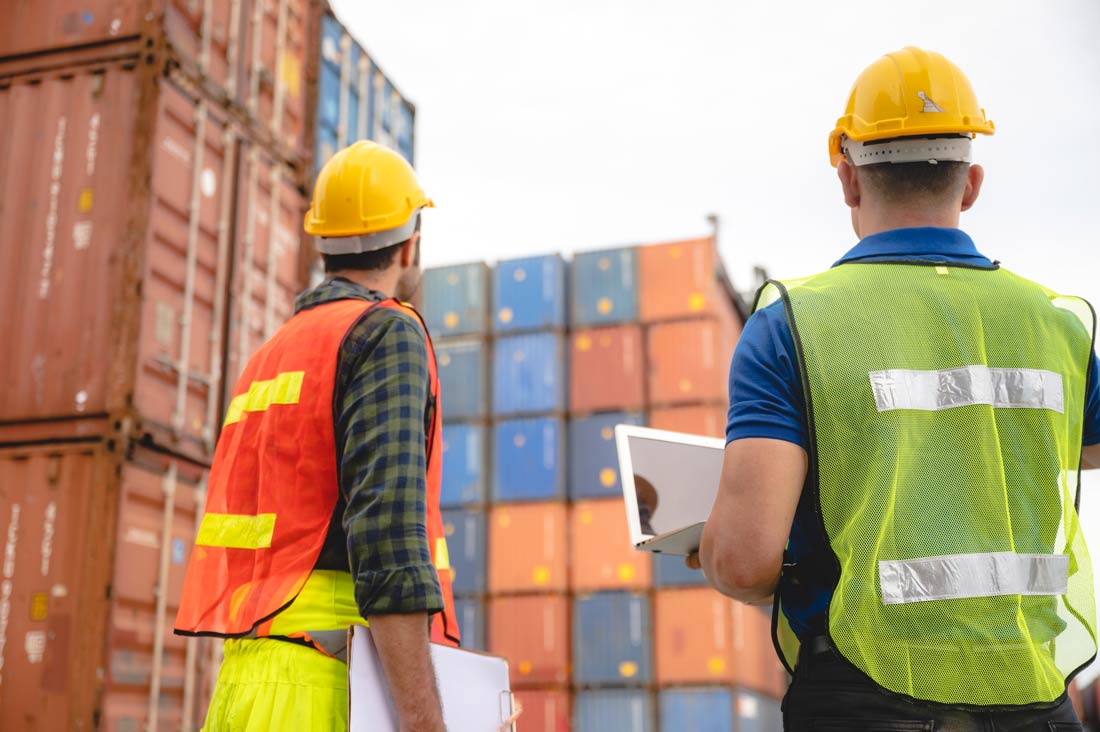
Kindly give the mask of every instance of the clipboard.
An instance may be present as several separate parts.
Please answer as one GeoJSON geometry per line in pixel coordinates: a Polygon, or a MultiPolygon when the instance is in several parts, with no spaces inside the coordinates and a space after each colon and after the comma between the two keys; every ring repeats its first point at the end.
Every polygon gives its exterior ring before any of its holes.
{"type": "MultiPolygon", "coordinates": [[[[515,712],[515,703],[510,688],[508,663],[504,658],[433,643],[431,653],[438,684],[446,727],[449,732],[497,732],[507,723],[506,729],[515,732],[515,723],[507,724],[515,712]]],[[[380,660],[367,626],[352,626],[349,630],[348,653],[348,732],[399,732],[396,715],[380,660]]]]}

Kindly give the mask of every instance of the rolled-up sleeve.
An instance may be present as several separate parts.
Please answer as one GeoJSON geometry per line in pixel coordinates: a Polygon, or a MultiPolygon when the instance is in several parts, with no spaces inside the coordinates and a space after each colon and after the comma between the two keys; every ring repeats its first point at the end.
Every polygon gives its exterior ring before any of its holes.
{"type": "Polygon", "coordinates": [[[431,412],[428,358],[425,332],[412,317],[386,308],[374,308],[349,332],[341,351],[347,359],[338,378],[338,396],[334,405],[341,491],[347,506],[343,515],[350,569],[354,579],[357,605],[363,617],[384,614],[434,613],[444,609],[437,574],[432,564],[426,527],[426,427],[431,412]]]}

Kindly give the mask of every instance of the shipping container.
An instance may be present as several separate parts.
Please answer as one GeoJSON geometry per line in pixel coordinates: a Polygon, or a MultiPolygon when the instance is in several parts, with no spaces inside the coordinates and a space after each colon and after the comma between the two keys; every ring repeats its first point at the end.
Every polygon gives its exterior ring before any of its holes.
{"type": "Polygon", "coordinates": [[[410,163],[414,162],[415,138],[415,106],[399,93],[374,60],[356,41],[330,10],[321,16],[320,59],[317,84],[315,166],[317,170],[338,150],[358,140],[375,140],[399,152],[410,163]]]}
{"type": "MultiPolygon", "coordinates": [[[[0,240],[23,242],[0,251],[0,270],[7,279],[0,296],[4,310],[22,314],[9,331],[9,352],[0,369],[8,388],[0,398],[0,413],[6,421],[54,420],[72,416],[128,418],[138,436],[199,461],[209,460],[218,429],[224,366],[226,307],[238,204],[236,154],[238,131],[211,101],[174,81],[157,78],[154,68],[114,65],[54,75],[6,78],[0,65],[0,125],[7,131],[0,146],[0,171],[4,171],[2,199],[11,209],[41,214],[2,218],[0,240]]],[[[275,305],[262,302],[260,313],[275,305]]],[[[262,299],[270,290],[257,288],[262,299]]]]}
{"type": "Polygon", "coordinates": [[[486,651],[485,618],[484,602],[480,597],[459,596],[455,597],[455,610],[461,637],[461,646],[466,649],[480,651],[486,651]]]}
{"type": "Polygon", "coordinates": [[[561,595],[530,595],[526,596],[492,598],[488,601],[489,653],[508,659],[513,688],[517,689],[568,684],[570,675],[569,599],[561,595]]]}
{"type": "Polygon", "coordinates": [[[652,695],[644,689],[608,689],[577,692],[574,698],[574,732],[607,732],[611,731],[650,732],[656,729],[654,702],[652,695]]]}
{"type": "Polygon", "coordinates": [[[498,263],[493,274],[492,301],[493,320],[492,325],[494,333],[502,334],[546,330],[562,330],[566,328],[566,263],[561,255],[547,255],[502,261],[498,263]]]}
{"type": "Polygon", "coordinates": [[[501,337],[494,342],[493,377],[493,413],[497,416],[510,416],[566,412],[566,366],[564,337],[554,332],[501,337]]]}
{"type": "Polygon", "coordinates": [[[733,309],[733,294],[720,259],[714,238],[703,238],[642,246],[638,248],[639,298],[640,319],[647,323],[696,317],[704,315],[715,315],[733,309]]]}
{"type": "Polygon", "coordinates": [[[575,500],[583,498],[604,498],[621,496],[622,492],[614,430],[617,424],[646,425],[645,417],[640,413],[613,412],[574,419],[569,424],[569,495],[575,500]]]}
{"type": "Polygon", "coordinates": [[[637,256],[634,248],[615,249],[575,254],[571,269],[571,325],[576,328],[638,321],[637,256]]]}
{"type": "Polygon", "coordinates": [[[640,325],[623,325],[578,331],[571,334],[570,391],[570,409],[574,414],[602,411],[641,409],[645,403],[645,374],[644,341],[640,325]]]}
{"type": "Polygon", "coordinates": [[[571,728],[571,697],[568,690],[517,690],[514,696],[522,712],[516,728],[524,732],[568,732],[571,728]]]}
{"type": "Polygon", "coordinates": [[[708,587],[657,590],[654,603],[656,680],[661,685],[678,684],[722,683],[744,687],[778,699],[784,694],[785,678],[771,640],[771,618],[768,612],[730,600],[708,587]]]}
{"type": "Polygon", "coordinates": [[[445,423],[442,430],[443,451],[441,496],[440,503],[443,508],[484,503],[486,498],[487,452],[486,426],[480,424],[458,423],[445,423]]]}
{"type": "Polygon", "coordinates": [[[647,684],[653,680],[652,650],[653,633],[649,595],[636,592],[599,592],[588,595],[578,595],[574,601],[573,616],[573,676],[575,686],[628,685],[647,684]]]}
{"type": "Polygon", "coordinates": [[[724,400],[710,404],[676,407],[654,408],[649,411],[649,424],[652,428],[710,437],[724,438],[726,434],[728,402],[724,400]]]}
{"type": "Polygon", "coordinates": [[[750,691],[725,687],[681,687],[662,690],[659,694],[660,722],[660,732],[680,732],[686,730],[693,732],[783,732],[782,712],[779,702],[750,691]]]}
{"type": "Polygon", "coordinates": [[[488,416],[487,380],[488,353],[489,347],[485,340],[474,338],[440,340],[432,343],[436,353],[440,386],[440,402],[444,420],[480,419],[488,416]]]}
{"type": "Polygon", "coordinates": [[[488,559],[489,587],[490,593],[563,592],[568,589],[567,506],[558,502],[496,506],[489,511],[488,559]]]}
{"type": "Polygon", "coordinates": [[[650,553],[636,551],[630,539],[624,500],[620,498],[579,500],[573,504],[570,521],[571,537],[569,552],[571,567],[571,588],[578,592],[619,589],[645,589],[652,585],[652,565],[650,553]]]}
{"type": "Polygon", "coordinates": [[[707,586],[708,583],[702,571],[689,568],[686,564],[684,556],[665,554],[655,554],[653,558],[653,566],[654,586],[657,588],[707,586]]]}
{"type": "Polygon", "coordinates": [[[734,319],[725,321],[714,318],[660,323],[650,327],[647,335],[648,399],[653,406],[667,406],[705,402],[720,402],[728,397],[728,374],[736,341],[740,334],[740,323],[734,319]]]}
{"type": "Polygon", "coordinates": [[[453,591],[457,594],[473,594],[485,592],[486,586],[486,517],[483,509],[444,509],[442,513],[453,582],[453,591]]]}
{"type": "Polygon", "coordinates": [[[200,465],[139,448],[127,457],[111,440],[13,448],[0,451],[0,529],[5,537],[3,590],[0,601],[0,729],[51,732],[64,729],[125,729],[196,730],[201,722],[216,671],[220,641],[178,638],[171,631],[204,494],[205,472],[200,465]]]}
{"type": "MultiPolygon", "coordinates": [[[[115,44],[144,36],[148,48],[157,49],[162,39],[169,61],[225,107],[230,102],[248,117],[249,124],[285,159],[303,160],[307,153],[304,135],[306,112],[306,49],[310,35],[308,0],[268,0],[262,3],[239,0],[214,0],[205,3],[192,0],[153,0],[149,2],[110,0],[30,0],[16,3],[0,30],[0,59],[54,51],[35,60],[38,68],[64,67],[64,59],[74,48],[95,49],[93,56],[112,58],[115,44]]],[[[133,113],[134,107],[118,110],[133,113]]]]}
{"type": "Polygon", "coordinates": [[[538,417],[501,421],[494,425],[493,453],[492,498],[494,502],[508,502],[564,498],[566,494],[566,429],[564,420],[557,417],[538,417]]]}
{"type": "Polygon", "coordinates": [[[422,279],[421,289],[423,304],[422,314],[430,332],[435,338],[465,335],[485,335],[488,331],[489,268],[483,262],[426,269],[422,279]]]}

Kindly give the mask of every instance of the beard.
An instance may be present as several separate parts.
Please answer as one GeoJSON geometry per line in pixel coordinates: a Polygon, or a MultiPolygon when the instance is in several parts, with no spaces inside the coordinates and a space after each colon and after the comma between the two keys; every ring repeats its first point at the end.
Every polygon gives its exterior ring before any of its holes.
{"type": "Polygon", "coordinates": [[[420,287],[421,281],[421,271],[418,266],[414,266],[405,271],[401,276],[398,281],[395,288],[395,296],[399,301],[412,303],[420,287]]]}

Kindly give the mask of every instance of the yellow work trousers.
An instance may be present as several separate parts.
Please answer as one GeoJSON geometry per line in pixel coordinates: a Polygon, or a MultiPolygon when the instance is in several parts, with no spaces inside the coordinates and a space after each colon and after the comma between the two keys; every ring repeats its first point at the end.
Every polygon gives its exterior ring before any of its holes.
{"type": "Polygon", "coordinates": [[[345,732],[347,728],[347,668],[345,664],[308,647],[284,641],[263,638],[226,640],[223,661],[207,716],[203,732],[345,732]]]}

